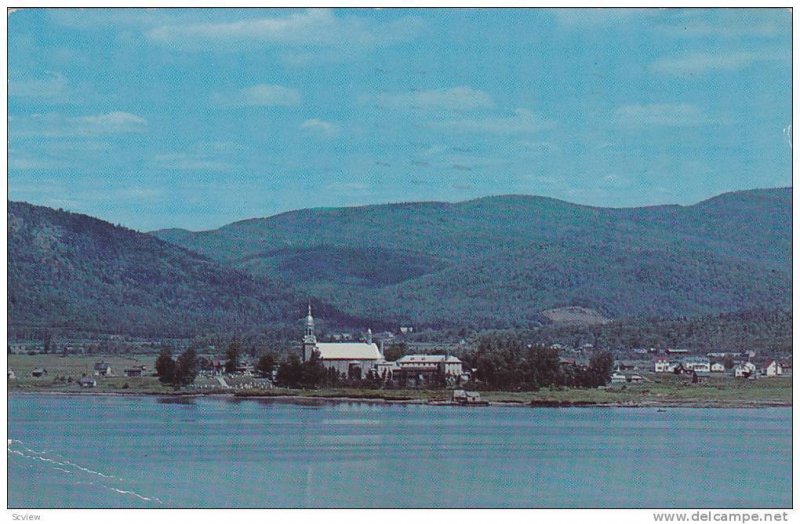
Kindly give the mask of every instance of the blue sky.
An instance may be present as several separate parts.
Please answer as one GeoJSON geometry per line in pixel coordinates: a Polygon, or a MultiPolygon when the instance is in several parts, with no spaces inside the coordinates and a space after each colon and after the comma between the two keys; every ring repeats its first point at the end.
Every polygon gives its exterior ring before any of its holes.
{"type": "Polygon", "coordinates": [[[393,9],[313,10],[78,10],[21,10],[9,16],[9,198],[85,213],[141,230],[178,226],[196,230],[299,208],[426,200],[460,201],[493,194],[537,194],[589,205],[622,207],[669,203],[690,204],[730,190],[791,185],[791,19],[789,10],[551,10],[393,9]]]}

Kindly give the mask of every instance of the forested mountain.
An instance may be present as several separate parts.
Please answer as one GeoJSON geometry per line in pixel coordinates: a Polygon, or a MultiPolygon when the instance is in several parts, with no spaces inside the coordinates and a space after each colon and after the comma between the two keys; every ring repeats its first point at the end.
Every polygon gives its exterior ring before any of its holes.
{"type": "Polygon", "coordinates": [[[769,354],[792,354],[792,311],[762,310],[752,310],[696,317],[668,319],[622,319],[609,323],[590,326],[577,326],[573,324],[552,324],[523,333],[530,342],[544,344],[559,343],[567,347],[578,347],[587,343],[602,349],[629,348],[654,348],[662,350],[669,348],[682,348],[697,352],[757,350],[769,354]]]}
{"type": "Polygon", "coordinates": [[[768,310],[791,309],[791,188],[731,192],[691,206],[661,206],[621,209],[595,208],[534,196],[498,196],[457,203],[413,203],[330,209],[308,209],[234,223],[212,231],[196,232],[175,229],[156,231],[153,235],[252,274],[290,282],[299,292],[327,301],[349,315],[414,326],[492,328],[530,327],[548,321],[539,312],[553,308],[576,306],[589,308],[608,318],[692,316],[763,308],[768,310]]]}
{"type": "MultiPolygon", "coordinates": [[[[152,236],[116,226],[91,217],[17,202],[8,202],[8,328],[56,328],[62,331],[94,331],[104,333],[168,336],[184,336],[210,331],[250,330],[259,326],[296,324],[305,313],[306,296],[298,295],[285,285],[224,267],[202,256],[162,241],[152,236]]],[[[350,320],[331,307],[315,302],[320,313],[336,321],[346,322],[350,320]]]]}

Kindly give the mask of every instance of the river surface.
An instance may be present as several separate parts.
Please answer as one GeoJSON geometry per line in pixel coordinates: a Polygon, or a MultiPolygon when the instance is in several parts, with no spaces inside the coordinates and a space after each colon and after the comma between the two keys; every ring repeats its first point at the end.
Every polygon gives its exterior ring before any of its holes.
{"type": "Polygon", "coordinates": [[[303,405],[289,402],[202,398],[180,399],[83,395],[75,396],[11,394],[8,400],[8,503],[10,508],[222,508],[279,507],[416,508],[513,507],[536,508],[693,508],[790,507],[792,503],[791,460],[791,408],[735,409],[681,408],[599,408],[457,407],[330,402],[303,405]]]}

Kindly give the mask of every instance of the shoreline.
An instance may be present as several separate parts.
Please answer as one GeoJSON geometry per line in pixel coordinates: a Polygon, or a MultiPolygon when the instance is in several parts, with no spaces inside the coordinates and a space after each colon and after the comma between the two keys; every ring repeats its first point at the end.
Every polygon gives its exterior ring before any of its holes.
{"type": "Polygon", "coordinates": [[[774,401],[721,401],[662,399],[650,399],[639,401],[600,402],[580,400],[575,401],[548,399],[534,399],[528,402],[498,400],[488,401],[488,404],[472,406],[458,404],[451,401],[405,398],[394,399],[378,397],[371,398],[348,396],[303,395],[293,394],[239,394],[235,392],[150,392],[60,391],[32,390],[26,391],[8,390],[6,395],[35,395],[119,397],[156,397],[175,400],[206,397],[220,399],[267,401],[301,404],[318,403],[356,403],[395,405],[421,405],[463,408],[501,407],[538,408],[683,408],[710,409],[754,409],[761,408],[792,407],[792,402],[774,401]]]}

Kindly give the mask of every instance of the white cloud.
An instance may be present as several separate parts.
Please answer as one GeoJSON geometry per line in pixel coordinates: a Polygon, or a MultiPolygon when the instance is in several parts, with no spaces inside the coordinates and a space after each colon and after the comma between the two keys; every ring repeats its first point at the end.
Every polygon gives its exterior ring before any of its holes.
{"type": "Polygon", "coordinates": [[[451,88],[393,93],[386,93],[362,98],[363,102],[372,102],[380,107],[390,109],[447,110],[456,111],[490,107],[494,105],[492,98],[488,93],[465,86],[451,88]]]}
{"type": "Polygon", "coordinates": [[[615,111],[617,122],[628,127],[637,127],[660,126],[683,127],[697,126],[711,123],[711,119],[699,108],[693,105],[685,103],[666,103],[658,104],[624,105],[615,111]]]}
{"type": "Polygon", "coordinates": [[[735,52],[719,52],[715,53],[705,52],[699,52],[676,57],[658,59],[650,65],[650,70],[659,73],[676,75],[691,74],[701,74],[711,71],[733,71],[747,67],[756,62],[763,61],[773,61],[785,59],[787,64],[790,65],[790,58],[786,53],[739,51],[735,52]]]}
{"type": "Polygon", "coordinates": [[[782,33],[790,34],[791,28],[791,12],[783,9],[767,9],[753,10],[725,9],[703,10],[681,10],[672,22],[656,26],[655,30],[662,34],[673,37],[701,38],[708,37],[726,38],[757,37],[765,38],[777,36],[782,33]]]}
{"type": "Polygon", "coordinates": [[[505,117],[492,117],[454,120],[430,123],[430,127],[446,129],[457,132],[477,132],[499,134],[535,133],[553,127],[554,123],[538,117],[530,111],[525,109],[515,109],[513,116],[505,117]]]}
{"type": "Polygon", "coordinates": [[[85,136],[132,133],[140,133],[147,130],[147,120],[140,116],[122,111],[114,111],[107,113],[72,117],[68,117],[57,113],[35,114],[28,117],[9,117],[9,133],[11,137],[37,136],[48,137],[71,136],[85,136]]]}
{"type": "Polygon", "coordinates": [[[27,98],[48,99],[62,98],[66,95],[67,85],[67,80],[62,74],[47,71],[43,78],[9,78],[8,93],[11,97],[27,98]]]}
{"type": "Polygon", "coordinates": [[[229,170],[232,166],[225,162],[215,159],[203,154],[174,153],[156,155],[154,159],[157,167],[161,169],[171,169],[184,171],[224,171],[229,170]]]}
{"type": "Polygon", "coordinates": [[[301,130],[306,131],[315,135],[328,138],[336,136],[340,130],[339,126],[331,122],[326,121],[314,118],[315,119],[309,119],[305,121],[299,126],[301,130]]]}
{"type": "Polygon", "coordinates": [[[172,23],[151,29],[146,32],[146,37],[152,41],[167,45],[185,48],[199,48],[210,43],[222,47],[238,47],[243,44],[321,46],[333,46],[345,48],[349,46],[379,45],[409,40],[418,33],[422,21],[414,17],[407,17],[391,22],[381,24],[365,18],[352,16],[338,17],[330,9],[310,9],[303,12],[277,17],[268,17],[221,22],[206,22],[182,24],[172,23]]]}
{"type": "Polygon", "coordinates": [[[9,150],[8,159],[8,168],[12,170],[42,170],[53,169],[63,167],[62,164],[49,158],[38,157],[34,158],[32,157],[20,156],[9,150]]]}
{"type": "Polygon", "coordinates": [[[300,93],[295,89],[285,87],[277,85],[265,84],[259,84],[248,87],[227,94],[219,93],[212,94],[211,100],[212,104],[221,107],[246,107],[269,106],[295,106],[299,104],[301,99],[300,93]]]}
{"type": "Polygon", "coordinates": [[[662,10],[651,8],[556,8],[550,10],[559,24],[566,27],[573,28],[583,28],[590,26],[623,25],[630,23],[632,19],[658,15],[662,10]]]}
{"type": "Polygon", "coordinates": [[[116,133],[139,132],[144,131],[148,122],[143,118],[137,115],[120,111],[116,111],[109,113],[85,116],[69,119],[67,120],[74,123],[91,133],[116,133]]]}
{"type": "Polygon", "coordinates": [[[50,9],[45,12],[50,19],[59,25],[72,29],[96,31],[103,31],[110,27],[127,28],[133,28],[144,27],[162,24],[173,17],[173,13],[179,16],[186,13],[191,14],[191,11],[185,11],[164,9],[122,8],[108,9],[86,8],[65,8],[61,9],[50,9]]]}
{"type": "Polygon", "coordinates": [[[560,151],[561,148],[556,144],[546,141],[542,141],[520,140],[519,145],[524,151],[535,153],[551,153],[560,151]]]}

